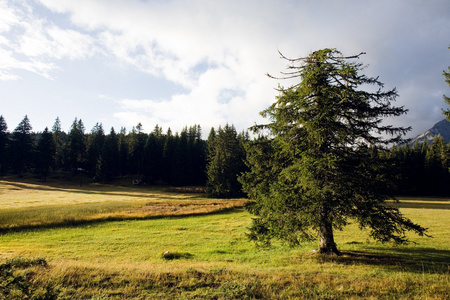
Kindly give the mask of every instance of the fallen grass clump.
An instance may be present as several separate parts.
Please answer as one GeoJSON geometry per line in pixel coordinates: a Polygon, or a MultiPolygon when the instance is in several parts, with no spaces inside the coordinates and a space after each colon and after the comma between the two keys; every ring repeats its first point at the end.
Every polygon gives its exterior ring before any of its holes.
{"type": "Polygon", "coordinates": [[[182,259],[188,259],[193,257],[193,255],[189,253],[183,252],[177,252],[167,251],[162,254],[162,258],[166,260],[182,259]]]}

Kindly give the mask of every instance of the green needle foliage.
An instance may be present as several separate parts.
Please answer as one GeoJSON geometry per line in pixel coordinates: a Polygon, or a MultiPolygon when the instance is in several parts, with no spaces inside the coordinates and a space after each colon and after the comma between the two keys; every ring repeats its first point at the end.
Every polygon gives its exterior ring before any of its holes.
{"type": "Polygon", "coordinates": [[[356,60],[364,53],[347,58],[335,49],[322,49],[314,52],[305,58],[291,59],[281,56],[290,62],[289,71],[284,73],[282,79],[300,79],[300,83],[288,88],[281,87],[276,102],[260,114],[271,121],[270,124],[253,126],[254,131],[260,134],[260,138],[248,144],[247,165],[251,169],[240,178],[245,191],[257,203],[249,209],[256,216],[250,229],[250,238],[260,244],[268,244],[272,238],[284,240],[293,245],[299,244],[301,240],[311,240],[320,236],[320,253],[339,254],[334,239],[333,230],[342,228],[352,220],[357,221],[361,228],[368,228],[372,237],[383,242],[392,241],[399,243],[406,242],[405,232],[411,230],[423,236],[426,229],[403,217],[397,208],[385,205],[385,201],[393,197],[392,179],[389,175],[389,163],[379,152],[384,150],[387,144],[402,142],[402,135],[410,129],[383,124],[383,118],[399,116],[408,112],[404,108],[390,105],[398,95],[395,89],[384,91],[382,82],[360,73],[364,66],[356,60]],[[260,133],[269,133],[265,137],[260,133]]]}

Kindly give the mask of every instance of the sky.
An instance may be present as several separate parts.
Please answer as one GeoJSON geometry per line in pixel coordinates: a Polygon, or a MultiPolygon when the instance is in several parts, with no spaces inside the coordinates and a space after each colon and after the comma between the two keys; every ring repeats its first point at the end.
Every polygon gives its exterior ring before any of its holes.
{"type": "Polygon", "coordinates": [[[444,118],[440,108],[446,108],[442,95],[450,95],[450,88],[445,82],[442,73],[450,64],[450,0],[313,0],[222,0],[0,0],[0,110],[11,132],[27,114],[34,132],[43,131],[45,127],[51,128],[58,116],[64,131],[68,132],[75,118],[82,120],[88,133],[99,122],[107,134],[112,126],[117,132],[123,127],[129,131],[140,122],[145,132],[150,132],[157,126],[177,132],[186,126],[200,125],[205,140],[211,128],[231,124],[240,132],[253,125],[268,122],[258,114],[273,103],[278,93],[276,87],[287,83],[269,78],[266,73],[276,76],[286,69],[287,62],[281,59],[278,51],[289,57],[304,57],[318,49],[335,48],[347,56],[367,52],[359,59],[365,65],[364,74],[376,77],[389,89],[396,88],[399,95],[394,105],[408,108],[408,115],[385,120],[390,124],[412,128],[407,137],[413,137],[425,131],[444,118]]]}

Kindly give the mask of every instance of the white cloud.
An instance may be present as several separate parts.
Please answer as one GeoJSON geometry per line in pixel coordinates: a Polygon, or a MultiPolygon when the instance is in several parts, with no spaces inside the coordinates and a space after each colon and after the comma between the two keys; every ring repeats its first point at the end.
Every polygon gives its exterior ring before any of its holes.
{"type": "Polygon", "coordinates": [[[0,80],[8,81],[9,80],[16,80],[20,78],[18,75],[14,75],[9,73],[5,71],[1,71],[0,69],[0,80]]]}
{"type": "Polygon", "coordinates": [[[36,16],[30,6],[24,2],[19,2],[15,5],[11,5],[11,2],[3,1],[0,4],[0,10],[2,17],[2,21],[0,21],[0,50],[3,54],[0,63],[1,78],[10,80],[20,78],[13,70],[26,70],[40,75],[50,79],[52,77],[51,73],[59,69],[54,60],[59,60],[65,58],[73,60],[78,59],[84,59],[95,54],[96,49],[93,39],[88,35],[69,29],[62,29],[44,18],[36,16]]]}
{"type": "Polygon", "coordinates": [[[9,31],[12,26],[18,23],[18,19],[17,19],[15,11],[10,7],[8,6],[8,2],[5,0],[1,0],[0,3],[0,13],[2,17],[0,19],[0,32],[2,32],[9,31]]]}
{"type": "MultiPolygon", "coordinates": [[[[0,80],[17,79],[19,75],[14,71],[22,69],[50,78],[59,67],[59,60],[87,60],[93,58],[116,63],[139,74],[146,73],[182,86],[185,92],[168,92],[162,99],[153,99],[149,96],[135,97],[120,96],[119,109],[113,116],[128,127],[140,122],[149,124],[145,126],[149,131],[154,124],[170,126],[177,130],[186,125],[200,123],[206,127],[229,122],[243,128],[261,121],[257,114],[274,101],[276,82],[264,76],[266,72],[276,75],[285,68],[286,63],[278,58],[277,49],[289,56],[304,56],[320,47],[336,47],[346,55],[367,51],[360,61],[370,65],[365,71],[370,75],[379,76],[388,88],[397,86],[400,94],[398,104],[411,109],[411,115],[418,116],[422,114],[428,120],[441,117],[436,112],[441,99],[432,92],[445,86],[441,73],[448,63],[441,64],[447,50],[450,22],[447,15],[450,5],[447,0],[436,0],[431,4],[416,0],[406,2],[378,1],[242,1],[238,0],[220,1],[195,0],[191,1],[87,0],[38,0],[43,6],[40,12],[33,10],[36,3],[27,1],[17,2],[0,0],[0,80]],[[426,106],[420,104],[424,102],[433,104],[426,106]]],[[[109,94],[109,91],[100,90],[94,94],[109,94]]],[[[140,85],[132,89],[143,89],[140,85]]]]}
{"type": "MultiPolygon", "coordinates": [[[[241,71],[246,72],[245,66],[247,62],[242,58],[258,58],[263,53],[267,53],[267,37],[261,36],[261,31],[265,30],[262,20],[249,19],[238,10],[243,9],[249,11],[251,7],[246,7],[236,1],[225,3],[214,3],[202,1],[185,2],[173,1],[169,2],[113,1],[104,4],[100,1],[66,1],[42,0],[40,1],[56,12],[70,14],[72,21],[76,24],[88,30],[100,30],[99,40],[108,52],[123,61],[135,66],[140,70],[163,76],[167,79],[187,87],[192,87],[199,74],[194,69],[202,63],[214,66],[227,65],[239,58],[241,71]],[[253,51],[259,47],[264,51],[253,51]],[[229,13],[229,17],[222,17],[229,13]]],[[[269,51],[275,56],[275,45],[269,51]]]]}
{"type": "Polygon", "coordinates": [[[53,26],[48,29],[48,34],[51,38],[50,43],[51,52],[46,54],[52,56],[57,59],[60,59],[67,56],[70,60],[83,59],[90,57],[94,55],[96,50],[95,48],[93,39],[89,36],[78,32],[73,30],[64,30],[55,26],[53,26]]]}

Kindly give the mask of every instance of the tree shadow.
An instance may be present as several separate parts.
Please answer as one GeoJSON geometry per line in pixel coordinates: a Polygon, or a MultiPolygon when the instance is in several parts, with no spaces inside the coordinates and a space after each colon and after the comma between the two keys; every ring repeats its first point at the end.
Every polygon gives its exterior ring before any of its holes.
{"type": "Polygon", "coordinates": [[[427,209],[439,209],[450,210],[450,198],[446,197],[398,197],[399,202],[387,202],[388,205],[400,208],[427,209]]]}
{"type": "Polygon", "coordinates": [[[42,224],[31,224],[0,228],[0,235],[22,232],[28,232],[51,229],[71,228],[103,224],[110,222],[135,221],[165,219],[180,219],[205,216],[210,215],[225,215],[232,214],[243,211],[246,208],[240,207],[223,207],[212,211],[204,212],[189,212],[184,214],[174,215],[154,215],[132,216],[110,216],[91,219],[72,219],[70,218],[59,221],[42,224]]]}
{"type": "MultiPolygon", "coordinates": [[[[133,190],[130,188],[130,193],[124,192],[122,193],[112,188],[109,191],[107,186],[102,186],[97,189],[93,189],[91,186],[87,185],[84,187],[80,187],[76,185],[71,186],[61,187],[57,185],[53,185],[48,183],[38,182],[32,182],[32,184],[36,186],[31,187],[25,183],[18,182],[5,179],[1,179],[9,183],[7,184],[15,187],[12,189],[20,190],[18,189],[29,190],[54,191],[63,192],[74,194],[84,194],[88,195],[103,194],[103,195],[110,194],[117,196],[131,197],[142,198],[146,194],[151,195],[152,192],[156,192],[167,193],[168,196],[158,195],[158,199],[165,200],[173,200],[175,197],[169,194],[174,194],[169,187],[156,187],[154,188],[150,187],[147,189],[137,189],[133,190]]],[[[189,193],[189,195],[185,195],[184,200],[198,198],[199,193],[189,193]]],[[[186,193],[180,192],[179,194],[188,194],[186,193]]]]}
{"type": "Polygon", "coordinates": [[[424,248],[383,247],[369,248],[365,251],[344,251],[341,256],[316,255],[317,259],[321,262],[331,262],[349,265],[359,264],[364,265],[378,266],[395,271],[400,271],[416,273],[421,273],[442,274],[449,273],[450,261],[450,250],[443,250],[431,248],[424,248]]]}
{"type": "Polygon", "coordinates": [[[402,202],[394,204],[396,207],[400,208],[404,208],[423,209],[439,209],[450,210],[450,203],[433,203],[421,202],[417,201],[419,202],[402,202]]]}

